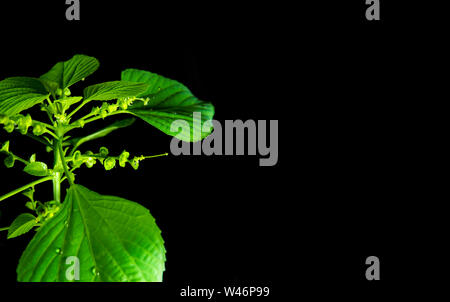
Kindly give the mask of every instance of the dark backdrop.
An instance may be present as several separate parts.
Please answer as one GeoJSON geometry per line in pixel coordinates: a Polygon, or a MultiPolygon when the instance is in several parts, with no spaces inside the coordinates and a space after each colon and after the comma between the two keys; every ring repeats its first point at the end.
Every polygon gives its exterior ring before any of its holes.
{"type": "MultiPolygon", "coordinates": [[[[430,201],[428,169],[432,164],[424,160],[431,138],[424,129],[434,112],[422,104],[436,92],[425,88],[438,48],[434,24],[416,23],[419,16],[432,14],[430,8],[404,7],[383,1],[382,22],[369,22],[364,19],[365,1],[334,1],[294,6],[282,2],[265,4],[230,2],[157,5],[141,1],[81,3],[81,21],[66,22],[64,2],[51,4],[22,1],[16,4],[0,4],[2,34],[0,76],[37,76],[48,70],[54,63],[80,53],[97,57],[102,65],[83,85],[119,79],[121,70],[130,67],[150,70],[186,84],[198,98],[210,101],[216,106],[216,120],[279,120],[279,161],[275,167],[259,167],[257,156],[192,156],[160,158],[143,162],[139,170],[117,169],[107,172],[98,167],[78,171],[77,181],[95,191],[135,200],[148,207],[162,230],[168,253],[164,284],[138,286],[147,295],[176,296],[182,286],[270,285],[275,296],[290,293],[298,295],[316,288],[315,295],[364,292],[361,297],[376,295],[386,289],[397,289],[401,281],[407,284],[423,277],[413,273],[425,267],[423,245],[432,246],[434,233],[425,232],[424,218],[437,214],[422,205],[430,201]],[[365,281],[365,258],[373,254],[381,259],[382,279],[379,283],[365,281]]],[[[170,138],[140,120],[129,129],[119,130],[103,140],[92,143],[92,151],[105,144],[113,153],[126,149],[132,153],[160,153],[169,151],[170,138]]],[[[3,233],[0,240],[2,279],[14,283],[16,263],[31,235],[6,242],[3,233]]],[[[26,182],[22,173],[1,168],[1,193],[6,192],[26,182]]],[[[22,202],[18,199],[1,202],[1,226],[10,222],[22,209],[22,202]]],[[[26,148],[34,143],[15,135],[12,149],[26,148]]],[[[435,231],[441,221],[433,218],[432,226],[435,231]]],[[[18,289],[32,285],[10,285],[18,289]]]]}

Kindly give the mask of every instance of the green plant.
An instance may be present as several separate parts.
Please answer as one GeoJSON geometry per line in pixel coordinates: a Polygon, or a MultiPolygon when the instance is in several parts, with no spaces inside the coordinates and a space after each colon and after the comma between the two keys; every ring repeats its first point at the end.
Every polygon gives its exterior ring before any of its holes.
{"type": "Polygon", "coordinates": [[[136,117],[141,119],[167,134],[189,142],[205,138],[212,131],[201,132],[201,137],[194,137],[193,131],[186,133],[175,132],[170,128],[174,121],[185,120],[193,129],[197,122],[202,124],[213,117],[214,107],[209,103],[203,102],[194,97],[188,88],[177,82],[149,72],[135,69],[128,69],[122,72],[120,81],[107,82],[89,86],[84,89],[83,96],[72,96],[69,88],[93,73],[99,66],[97,59],[83,55],[76,55],[70,60],[58,63],[48,72],[38,78],[26,77],[13,77],[0,81],[0,123],[9,134],[16,131],[41,143],[48,152],[53,152],[53,164],[40,162],[34,151],[27,159],[18,155],[8,140],[1,147],[6,167],[10,168],[19,163],[24,165],[23,172],[36,176],[36,180],[0,197],[0,202],[21,193],[28,199],[25,205],[32,213],[24,213],[18,216],[9,227],[0,229],[8,232],[8,238],[14,238],[35,228],[37,232],[22,255],[17,268],[17,281],[76,281],[76,271],[68,272],[68,260],[75,256],[79,261],[79,281],[161,281],[165,265],[165,250],[161,232],[147,209],[138,204],[119,197],[100,195],[76,183],[74,171],[82,166],[91,167],[97,163],[102,164],[106,170],[129,165],[137,170],[141,160],[167,154],[148,156],[132,156],[124,150],[113,157],[105,146],[97,152],[79,150],[83,144],[103,137],[118,129],[130,126],[136,117]],[[87,136],[72,138],[67,134],[95,121],[124,114],[135,116],[114,123],[87,136]],[[52,181],[53,195],[50,201],[40,202],[34,198],[35,187],[39,184],[52,181]],[[38,105],[48,115],[49,122],[38,121],[24,111],[38,105]],[[79,118],[75,118],[77,112],[88,104],[94,104],[89,113],[79,118]],[[63,200],[61,184],[69,186],[63,200]],[[201,112],[201,120],[196,120],[195,112],[201,112]]]}

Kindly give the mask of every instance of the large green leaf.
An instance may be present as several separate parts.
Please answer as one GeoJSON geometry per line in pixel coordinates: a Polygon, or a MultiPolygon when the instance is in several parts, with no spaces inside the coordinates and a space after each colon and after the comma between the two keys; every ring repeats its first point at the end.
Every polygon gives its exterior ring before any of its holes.
{"type": "Polygon", "coordinates": [[[139,95],[147,90],[148,85],[144,83],[139,83],[123,81],[110,81],[112,82],[107,82],[89,86],[84,89],[84,95],[85,101],[92,100],[106,101],[120,98],[125,97],[131,97],[139,95]]]}
{"type": "Polygon", "coordinates": [[[18,113],[44,101],[49,95],[49,94],[39,79],[27,77],[11,77],[13,78],[8,78],[0,82],[0,114],[12,116],[18,113]]]}
{"type": "Polygon", "coordinates": [[[70,59],[63,62],[59,62],[54,65],[50,71],[40,77],[41,80],[45,83],[48,90],[49,91],[54,93],[57,88],[63,89],[67,88],[81,80],[90,75],[97,70],[99,66],[99,62],[96,58],[83,55],[75,55],[70,59]]]}
{"type": "Polygon", "coordinates": [[[134,69],[127,69],[122,72],[122,80],[136,82],[146,83],[149,85],[147,90],[140,95],[140,97],[149,99],[148,103],[136,102],[128,108],[128,111],[169,135],[176,136],[180,139],[186,141],[197,141],[209,135],[212,130],[209,126],[206,132],[203,126],[205,122],[211,120],[214,115],[214,106],[210,103],[204,102],[193,96],[189,89],[178,82],[150,72],[134,69]],[[181,131],[175,127],[176,131],[171,131],[171,125],[177,121],[185,121],[189,126],[189,132],[181,131]]]}
{"type": "Polygon", "coordinates": [[[117,197],[100,195],[80,185],[74,185],[68,189],[66,198],[60,211],[39,230],[22,255],[17,269],[18,281],[71,281],[66,279],[66,270],[70,267],[66,263],[68,257],[74,256],[78,257],[80,266],[80,281],[161,281],[164,269],[165,255],[164,243],[160,231],[148,210],[139,204],[117,197]]]}

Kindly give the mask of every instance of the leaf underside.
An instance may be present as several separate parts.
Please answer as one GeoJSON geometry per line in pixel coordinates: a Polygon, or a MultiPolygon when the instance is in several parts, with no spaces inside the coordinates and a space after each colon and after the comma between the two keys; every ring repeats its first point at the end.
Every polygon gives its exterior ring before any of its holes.
{"type": "Polygon", "coordinates": [[[148,84],[148,89],[139,96],[143,98],[149,98],[149,102],[145,105],[141,102],[136,102],[128,108],[128,111],[165,133],[188,142],[197,141],[204,138],[210,134],[212,130],[210,126],[205,132],[203,126],[205,122],[211,120],[214,115],[214,106],[210,103],[205,102],[200,100],[193,95],[188,88],[178,82],[158,75],[150,72],[134,69],[127,69],[122,72],[122,80],[127,81],[144,83],[148,84]],[[171,124],[178,120],[186,121],[190,128],[190,132],[171,131],[171,124]],[[197,112],[201,114],[201,119],[196,116],[193,112],[197,112]]]}
{"type": "Polygon", "coordinates": [[[101,281],[108,282],[131,281],[161,281],[164,269],[165,255],[164,243],[159,230],[148,210],[139,204],[117,197],[100,195],[80,185],[74,185],[68,189],[67,195],[60,212],[43,226],[38,231],[22,255],[17,269],[18,281],[58,282],[69,281],[66,277],[66,271],[70,265],[66,263],[67,257],[74,256],[78,257],[80,262],[80,280],[72,281],[101,281]]]}

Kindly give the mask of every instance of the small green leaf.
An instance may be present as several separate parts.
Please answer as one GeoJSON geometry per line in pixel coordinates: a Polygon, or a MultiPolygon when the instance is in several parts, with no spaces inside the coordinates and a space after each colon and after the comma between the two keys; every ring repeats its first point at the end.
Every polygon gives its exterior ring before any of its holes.
{"type": "Polygon", "coordinates": [[[9,153],[9,141],[7,141],[1,145],[3,146],[1,147],[0,152],[4,152],[9,153]]]}
{"type": "Polygon", "coordinates": [[[31,175],[36,176],[44,176],[48,175],[48,169],[46,164],[42,162],[33,162],[27,165],[26,165],[23,171],[31,175]]]}
{"type": "Polygon", "coordinates": [[[0,82],[0,114],[11,116],[15,115],[42,102],[48,98],[49,94],[40,80],[35,78],[25,77],[11,77],[13,78],[8,78],[0,82]]]}
{"type": "Polygon", "coordinates": [[[29,162],[32,163],[36,161],[36,154],[32,154],[30,157],[29,162]]]}
{"type": "Polygon", "coordinates": [[[34,187],[32,187],[22,192],[22,194],[28,198],[32,201],[34,201],[34,191],[35,193],[34,187]]]}
{"type": "Polygon", "coordinates": [[[139,204],[117,197],[98,194],[80,185],[75,184],[69,188],[61,209],[52,219],[47,221],[38,231],[21,256],[17,270],[18,281],[25,282],[49,282],[56,281],[60,282],[75,281],[66,279],[67,266],[65,262],[68,256],[76,256],[81,260],[79,281],[84,282],[99,281],[103,282],[140,281],[149,282],[162,281],[165,259],[165,250],[161,232],[148,210],[139,204]]]}
{"type": "Polygon", "coordinates": [[[64,99],[60,99],[56,101],[62,105],[62,111],[64,111],[70,108],[70,106],[81,101],[84,98],[82,97],[65,97],[64,99]]]}
{"type": "Polygon", "coordinates": [[[23,213],[18,216],[13,222],[9,228],[7,238],[10,239],[24,234],[31,230],[37,223],[36,221],[36,217],[31,214],[27,213],[23,213]]]}
{"type": "Polygon", "coordinates": [[[148,85],[144,83],[139,83],[123,81],[112,81],[89,86],[84,89],[84,96],[85,100],[93,100],[106,101],[120,98],[129,97],[133,97],[138,95],[146,91],[148,87],[148,85]]]}
{"type": "Polygon", "coordinates": [[[63,62],[59,62],[53,66],[51,70],[39,78],[43,81],[48,91],[53,94],[57,94],[58,89],[60,90],[58,94],[61,95],[64,90],[74,84],[81,80],[90,75],[97,70],[99,66],[99,62],[96,58],[83,55],[76,55],[68,60],[63,62]]]}
{"type": "Polygon", "coordinates": [[[210,103],[204,102],[193,96],[189,89],[176,81],[172,80],[166,78],[150,72],[134,69],[128,69],[122,72],[122,80],[147,83],[149,85],[147,91],[138,96],[142,98],[147,98],[147,102],[136,102],[129,106],[127,110],[168,135],[175,136],[182,140],[192,142],[200,140],[209,135],[212,131],[211,127],[203,127],[205,123],[213,118],[214,114],[214,106],[210,103]],[[178,121],[184,121],[189,127],[189,129],[180,130],[172,131],[171,126],[178,121]]]}

